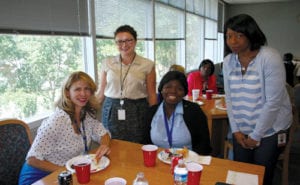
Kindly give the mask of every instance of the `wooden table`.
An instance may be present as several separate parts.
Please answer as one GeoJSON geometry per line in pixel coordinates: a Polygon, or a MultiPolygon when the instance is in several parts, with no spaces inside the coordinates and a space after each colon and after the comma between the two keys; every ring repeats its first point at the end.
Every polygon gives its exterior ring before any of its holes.
{"type": "MultiPolygon", "coordinates": [[[[221,110],[216,108],[216,105],[217,101],[220,101],[220,98],[214,98],[210,100],[200,97],[199,101],[200,99],[204,104],[200,106],[202,110],[203,110],[207,117],[209,131],[211,139],[211,145],[213,149],[212,154],[214,156],[219,156],[217,157],[223,156],[224,146],[224,142],[227,135],[228,129],[228,120],[227,111],[225,110],[221,110]]],[[[188,100],[192,100],[192,97],[188,97],[188,100]]]]}
{"type": "Polygon", "coordinates": [[[206,115],[208,120],[208,124],[210,135],[211,136],[212,136],[213,124],[213,120],[217,120],[219,119],[223,120],[227,120],[228,116],[227,115],[227,111],[225,110],[221,110],[216,108],[216,103],[221,99],[213,99],[209,100],[202,98],[199,100],[202,101],[204,104],[200,106],[202,110],[203,110],[206,115]]]}
{"type": "MultiPolygon", "coordinates": [[[[145,176],[149,182],[150,185],[173,185],[173,180],[172,176],[170,172],[170,165],[164,163],[157,159],[155,167],[145,167],[143,163],[143,157],[141,149],[142,145],[134,143],[118,140],[112,140],[111,147],[111,154],[109,155],[110,161],[110,165],[105,169],[91,175],[91,181],[87,184],[94,185],[103,185],[106,179],[117,176],[125,178],[127,181],[127,185],[131,185],[137,173],[141,171],[145,173],[145,176]]],[[[227,171],[230,170],[254,174],[257,174],[259,178],[259,184],[262,185],[264,173],[264,167],[262,166],[222,159],[216,158],[212,158],[211,165],[204,165],[203,172],[201,178],[201,185],[215,185],[215,183],[219,181],[224,182],[226,181],[227,171]]],[[[57,185],[58,183],[57,178],[59,173],[65,169],[63,166],[62,168],[54,172],[42,179],[33,184],[36,185],[57,185]]],[[[75,174],[73,174],[73,185],[78,185],[77,179],[75,174]]]]}

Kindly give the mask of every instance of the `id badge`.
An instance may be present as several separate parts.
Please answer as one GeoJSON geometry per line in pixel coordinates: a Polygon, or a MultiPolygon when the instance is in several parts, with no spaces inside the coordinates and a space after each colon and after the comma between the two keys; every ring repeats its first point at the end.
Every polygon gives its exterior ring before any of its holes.
{"type": "Polygon", "coordinates": [[[125,120],[126,118],[126,116],[125,109],[119,109],[118,112],[118,120],[125,120]]]}
{"type": "Polygon", "coordinates": [[[278,136],[278,145],[279,147],[287,145],[286,144],[287,134],[285,133],[279,133],[278,136]]]}

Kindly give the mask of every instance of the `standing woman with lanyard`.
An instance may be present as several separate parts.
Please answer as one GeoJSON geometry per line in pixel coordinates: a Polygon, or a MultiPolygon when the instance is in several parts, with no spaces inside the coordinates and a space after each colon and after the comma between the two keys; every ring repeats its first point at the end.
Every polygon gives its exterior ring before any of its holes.
{"type": "Polygon", "coordinates": [[[224,83],[226,98],[227,111],[233,136],[233,144],[234,160],[242,162],[252,163],[265,166],[264,185],[268,185],[272,184],[273,174],[279,153],[283,150],[288,138],[288,129],[292,122],[292,108],[286,88],[285,75],[285,69],[281,57],[277,51],[270,47],[266,46],[267,40],[265,36],[253,18],[246,14],[240,14],[228,19],[224,26],[224,32],[225,50],[228,55],[224,58],[223,67],[224,83]]]}
{"type": "Polygon", "coordinates": [[[154,62],[151,61],[136,54],[135,49],[137,41],[137,33],[130,25],[125,25],[118,27],[114,34],[116,45],[120,53],[120,55],[108,58],[103,61],[100,77],[100,88],[98,96],[101,104],[103,101],[102,116],[102,121],[105,127],[109,129],[112,135],[112,138],[130,141],[140,143],[142,142],[143,135],[145,128],[144,117],[146,110],[148,107],[157,103],[157,98],[155,89],[156,85],[156,78],[154,62]]]}

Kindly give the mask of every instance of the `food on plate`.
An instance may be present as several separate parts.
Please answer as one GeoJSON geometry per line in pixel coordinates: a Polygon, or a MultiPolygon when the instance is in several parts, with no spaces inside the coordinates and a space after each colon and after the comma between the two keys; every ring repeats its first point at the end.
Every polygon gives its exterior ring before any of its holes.
{"type": "Polygon", "coordinates": [[[71,159],[67,161],[66,166],[67,170],[71,171],[73,174],[75,171],[75,165],[78,164],[84,163],[88,162],[91,163],[91,173],[94,173],[104,169],[110,164],[110,160],[105,156],[102,156],[100,160],[101,161],[97,161],[96,157],[95,159],[95,154],[90,154],[88,155],[80,155],[71,159]]]}
{"type": "Polygon", "coordinates": [[[97,160],[94,156],[91,161],[93,163],[91,164],[97,166],[99,162],[98,160],[97,162],[97,160]]]}
{"type": "Polygon", "coordinates": [[[182,149],[166,149],[164,150],[165,156],[163,157],[167,160],[171,160],[174,155],[178,155],[179,154],[183,156],[183,158],[185,158],[189,155],[188,154],[189,151],[187,147],[183,147],[182,149]]]}
{"type": "Polygon", "coordinates": [[[188,154],[189,151],[187,147],[184,147],[181,149],[176,150],[176,153],[184,155],[183,156],[183,158],[186,158],[188,154]]]}
{"type": "Polygon", "coordinates": [[[219,104],[222,108],[226,108],[226,104],[225,99],[224,97],[220,99],[220,104],[219,104]]]}

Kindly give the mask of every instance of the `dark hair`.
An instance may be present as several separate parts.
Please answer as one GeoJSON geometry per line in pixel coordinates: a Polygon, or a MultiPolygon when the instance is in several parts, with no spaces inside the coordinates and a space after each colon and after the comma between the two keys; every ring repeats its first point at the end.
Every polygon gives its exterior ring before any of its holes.
{"type": "Polygon", "coordinates": [[[200,64],[198,69],[200,70],[201,67],[207,64],[210,64],[211,68],[211,71],[209,75],[210,76],[214,73],[215,67],[213,62],[209,59],[206,59],[202,60],[202,62],[200,64]]]}
{"type": "Polygon", "coordinates": [[[285,53],[283,59],[285,61],[292,61],[293,59],[293,54],[291,53],[285,53]]]}
{"type": "Polygon", "coordinates": [[[186,77],[184,73],[177,71],[170,71],[166,73],[162,78],[158,87],[158,91],[161,97],[161,92],[163,88],[164,85],[169,82],[173,80],[176,80],[180,82],[180,83],[184,89],[185,95],[188,93],[188,86],[186,77]]]}
{"type": "Polygon", "coordinates": [[[242,33],[246,36],[250,43],[250,50],[253,51],[258,49],[262,46],[266,44],[267,44],[267,40],[264,34],[259,27],[255,20],[250,16],[246,14],[240,14],[235,16],[228,19],[224,25],[224,37],[225,55],[226,55],[232,52],[228,46],[227,45],[226,41],[227,29],[230,29],[236,32],[242,33]]]}
{"type": "Polygon", "coordinates": [[[114,36],[115,38],[117,34],[122,32],[126,32],[131,34],[134,38],[136,41],[137,39],[137,33],[134,29],[134,28],[129,25],[123,25],[119,27],[118,27],[114,33],[114,36]]]}

